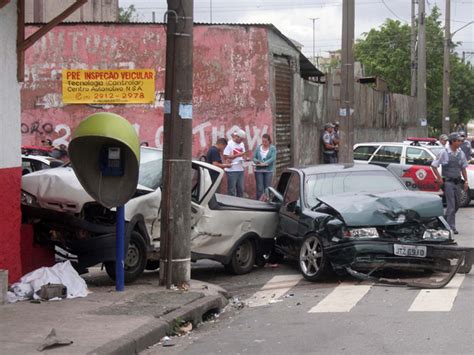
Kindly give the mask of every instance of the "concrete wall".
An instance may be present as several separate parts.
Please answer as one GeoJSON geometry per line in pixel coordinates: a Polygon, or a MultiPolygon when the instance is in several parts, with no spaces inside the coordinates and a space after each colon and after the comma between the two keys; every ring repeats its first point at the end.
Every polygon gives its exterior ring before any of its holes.
{"type": "Polygon", "coordinates": [[[20,89],[16,76],[17,68],[16,45],[17,21],[16,1],[10,1],[7,5],[0,9],[0,42],[2,47],[0,54],[0,129],[2,136],[0,143],[0,269],[8,269],[10,280],[15,280],[21,273],[20,246],[20,225],[21,221],[20,200],[21,172],[20,143],[21,139],[20,132],[20,89]]]}
{"type": "MultiPolygon", "coordinates": [[[[71,133],[81,120],[95,112],[106,110],[125,116],[136,128],[142,141],[147,141],[152,146],[162,147],[163,141],[163,112],[166,36],[162,25],[148,24],[118,25],[70,25],[64,24],[55,28],[26,52],[26,65],[25,80],[22,90],[22,143],[37,145],[47,136],[56,144],[69,144],[71,133]],[[61,71],[65,68],[77,69],[153,68],[157,71],[156,92],[156,102],[152,105],[109,105],[103,106],[81,105],[63,105],[61,97],[61,71]]],[[[245,26],[198,26],[194,30],[193,150],[194,158],[204,154],[219,137],[228,136],[237,125],[247,132],[247,148],[252,151],[259,144],[264,133],[272,133],[272,113],[269,89],[269,52],[266,28],[245,26]]],[[[253,194],[254,184],[252,167],[247,172],[252,176],[248,178],[247,193],[253,194]]],[[[29,26],[26,33],[32,33],[37,27],[29,26]]]]}
{"type": "MultiPolygon", "coordinates": [[[[65,20],[65,22],[80,22],[84,21],[109,22],[114,22],[118,20],[119,7],[118,0],[88,0],[88,2],[82,6],[65,20]]],[[[26,23],[39,23],[48,22],[59,14],[76,1],[74,0],[25,0],[25,19],[26,23]]]]}
{"type": "MultiPolygon", "coordinates": [[[[367,142],[394,141],[402,141],[411,136],[418,136],[423,137],[427,136],[427,127],[421,127],[417,119],[416,104],[416,99],[408,96],[375,90],[368,85],[355,83],[354,95],[355,107],[354,118],[355,122],[354,143],[367,142]]],[[[296,142],[301,145],[298,149],[299,153],[297,163],[301,165],[317,164],[320,160],[321,154],[320,150],[321,146],[320,137],[324,123],[337,121],[340,104],[340,71],[335,71],[327,77],[324,85],[301,80],[300,86],[302,93],[302,104],[298,113],[294,119],[300,122],[295,123],[296,129],[295,133],[299,138],[296,142]]]]}

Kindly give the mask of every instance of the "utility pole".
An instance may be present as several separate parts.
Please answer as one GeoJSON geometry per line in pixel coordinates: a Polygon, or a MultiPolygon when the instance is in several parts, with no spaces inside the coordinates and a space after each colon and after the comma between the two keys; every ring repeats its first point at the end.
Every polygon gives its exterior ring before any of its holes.
{"type": "Polygon", "coordinates": [[[442,115],[442,133],[446,134],[449,133],[450,127],[450,48],[451,44],[450,21],[450,0],[446,0],[445,9],[445,27],[444,50],[443,75],[443,92],[442,115]]]}
{"type": "Polygon", "coordinates": [[[411,74],[411,91],[410,93],[412,97],[416,96],[417,75],[416,74],[417,70],[416,55],[416,13],[415,15],[416,1],[418,0],[411,0],[411,39],[410,52],[411,74]]]}
{"type": "Polygon", "coordinates": [[[312,53],[313,65],[316,59],[315,56],[315,21],[319,19],[320,18],[310,18],[311,21],[312,19],[313,31],[313,44],[312,53]]]}
{"type": "Polygon", "coordinates": [[[210,21],[211,25],[213,21],[212,14],[212,0],[210,0],[210,21]]]}
{"type": "Polygon", "coordinates": [[[192,127],[193,35],[193,0],[168,0],[167,23],[166,67],[164,112],[163,181],[161,212],[161,233],[160,256],[161,261],[160,274],[160,284],[170,288],[172,283],[178,286],[189,283],[190,277],[191,189],[192,127]]]}
{"type": "Polygon", "coordinates": [[[339,162],[344,163],[353,163],[354,122],[354,60],[353,51],[354,39],[355,11],[354,0],[343,0],[342,38],[341,53],[342,60],[341,69],[340,111],[339,109],[340,123],[340,127],[339,162]]]}
{"type": "Polygon", "coordinates": [[[418,48],[417,81],[417,95],[418,117],[420,123],[426,122],[427,116],[427,102],[426,79],[426,35],[425,12],[425,0],[419,0],[418,11],[418,48]]]}

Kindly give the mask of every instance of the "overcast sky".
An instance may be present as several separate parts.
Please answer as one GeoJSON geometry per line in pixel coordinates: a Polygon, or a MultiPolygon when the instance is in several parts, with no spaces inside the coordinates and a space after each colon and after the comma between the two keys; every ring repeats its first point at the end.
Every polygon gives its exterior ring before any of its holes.
{"type": "MultiPolygon", "coordinates": [[[[311,18],[319,18],[315,24],[315,48],[316,54],[327,56],[327,51],[339,49],[341,40],[341,22],[342,0],[242,0],[238,1],[226,0],[194,0],[195,22],[210,22],[212,5],[212,23],[270,23],[274,25],[286,36],[299,42],[304,46],[303,51],[307,56],[311,56],[313,51],[312,42],[313,34],[311,18]]],[[[411,0],[356,0],[355,19],[355,31],[357,39],[363,33],[380,26],[387,18],[398,19],[403,22],[410,22],[411,0]]],[[[139,12],[139,21],[151,21],[153,11],[158,22],[162,22],[164,12],[167,6],[166,0],[120,0],[120,6],[127,7],[133,3],[139,12]]],[[[474,19],[474,0],[451,0],[451,33],[474,19]]],[[[457,50],[460,54],[464,51],[469,52],[474,52],[474,25],[471,25],[455,34],[452,40],[464,42],[457,50]]],[[[441,9],[444,23],[444,8],[445,0],[428,0],[426,6],[427,13],[436,5],[441,9]]],[[[473,62],[474,54],[470,54],[469,60],[473,62]]]]}

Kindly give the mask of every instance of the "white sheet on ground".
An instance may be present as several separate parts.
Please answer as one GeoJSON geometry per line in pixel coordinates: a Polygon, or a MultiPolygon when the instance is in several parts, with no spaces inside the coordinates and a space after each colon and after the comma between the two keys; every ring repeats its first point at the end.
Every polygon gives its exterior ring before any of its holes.
{"type": "MultiPolygon", "coordinates": [[[[16,290],[33,289],[33,299],[39,299],[36,293],[43,285],[52,284],[62,284],[67,287],[67,298],[86,297],[89,292],[86,283],[72,266],[69,260],[55,264],[53,267],[42,267],[27,274],[22,277],[19,282],[12,285],[11,290],[17,295],[15,296],[24,298],[28,295],[23,294],[16,294],[16,290]]],[[[29,297],[31,299],[31,293],[29,297]]]]}

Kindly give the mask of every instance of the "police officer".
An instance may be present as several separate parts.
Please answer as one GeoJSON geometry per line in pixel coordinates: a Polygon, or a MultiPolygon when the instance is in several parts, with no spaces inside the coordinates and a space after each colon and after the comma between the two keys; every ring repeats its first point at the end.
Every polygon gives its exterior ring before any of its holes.
{"type": "Polygon", "coordinates": [[[337,142],[334,141],[334,126],[332,123],[328,123],[324,126],[325,130],[322,136],[323,163],[328,164],[338,163],[337,162],[336,150],[338,149],[337,142]]]}
{"type": "Polygon", "coordinates": [[[471,145],[467,139],[466,138],[466,134],[467,133],[463,132],[458,133],[460,134],[462,141],[460,148],[464,153],[468,162],[468,164],[471,160],[472,150],[471,145]]]}
{"type": "Polygon", "coordinates": [[[459,208],[460,192],[460,184],[462,183],[461,174],[464,181],[464,190],[468,190],[468,184],[466,168],[468,164],[464,153],[459,148],[462,142],[461,136],[457,133],[451,133],[448,138],[449,147],[442,151],[438,158],[432,162],[431,167],[436,178],[436,182],[441,185],[444,181],[444,192],[447,206],[446,213],[446,219],[454,234],[458,234],[455,223],[455,214],[459,208]],[[442,177],[439,173],[437,167],[442,166],[442,177]]]}

